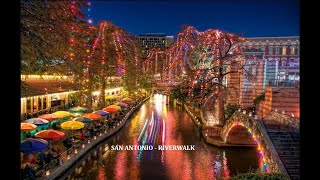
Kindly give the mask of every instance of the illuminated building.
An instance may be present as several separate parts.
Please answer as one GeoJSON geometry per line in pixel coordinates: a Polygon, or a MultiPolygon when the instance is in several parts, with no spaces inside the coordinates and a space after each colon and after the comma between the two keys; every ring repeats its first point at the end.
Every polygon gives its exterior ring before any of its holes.
{"type": "MultiPolygon", "coordinates": [[[[72,76],[67,76],[45,75],[21,75],[21,120],[29,118],[33,116],[48,113],[52,111],[58,110],[67,109],[75,105],[75,93],[77,93],[79,89],[73,84],[72,80],[72,76]]],[[[119,94],[122,87],[117,87],[119,88],[107,89],[105,90],[106,94],[104,95],[115,94],[119,94]]],[[[96,91],[92,92],[93,96],[98,96],[99,92],[96,91]]]]}

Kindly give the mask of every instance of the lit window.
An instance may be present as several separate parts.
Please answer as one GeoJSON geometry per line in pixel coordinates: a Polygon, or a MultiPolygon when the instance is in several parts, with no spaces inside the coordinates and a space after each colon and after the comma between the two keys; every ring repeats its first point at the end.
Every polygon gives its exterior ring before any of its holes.
{"type": "Polygon", "coordinates": [[[285,45],[282,49],[282,55],[286,55],[286,48],[285,45]]]}
{"type": "Polygon", "coordinates": [[[296,47],[292,46],[290,48],[290,54],[293,55],[295,54],[295,48],[296,47]]]}

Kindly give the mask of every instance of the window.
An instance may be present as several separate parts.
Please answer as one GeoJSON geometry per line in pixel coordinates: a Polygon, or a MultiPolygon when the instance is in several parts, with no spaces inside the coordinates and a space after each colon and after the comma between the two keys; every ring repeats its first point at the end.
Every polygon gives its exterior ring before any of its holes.
{"type": "Polygon", "coordinates": [[[282,66],[286,66],[286,60],[282,60],[282,66]]]}
{"type": "Polygon", "coordinates": [[[38,97],[38,110],[42,110],[41,104],[42,106],[41,102],[41,99],[42,98],[38,97]]]}
{"type": "Polygon", "coordinates": [[[26,109],[27,107],[27,112],[31,112],[31,99],[29,98],[27,98],[26,109]]]}
{"type": "Polygon", "coordinates": [[[269,47],[269,55],[272,55],[273,53],[273,47],[269,47]]]}
{"type": "Polygon", "coordinates": [[[293,55],[295,54],[295,48],[296,47],[292,46],[290,48],[290,54],[293,55]]]}
{"type": "Polygon", "coordinates": [[[282,55],[286,55],[286,48],[285,45],[282,49],[282,55]]]}
{"type": "Polygon", "coordinates": [[[278,55],[279,55],[280,47],[276,47],[276,51],[275,54],[278,55]]]}
{"type": "Polygon", "coordinates": [[[47,98],[45,96],[43,99],[43,109],[46,109],[47,107],[47,98]]]}

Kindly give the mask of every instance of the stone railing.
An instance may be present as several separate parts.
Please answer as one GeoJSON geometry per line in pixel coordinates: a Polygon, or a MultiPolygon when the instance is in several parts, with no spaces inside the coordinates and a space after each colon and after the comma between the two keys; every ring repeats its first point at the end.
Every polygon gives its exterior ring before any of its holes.
{"type": "Polygon", "coordinates": [[[299,119],[291,116],[274,111],[271,111],[266,115],[264,119],[270,119],[275,121],[280,122],[280,123],[292,128],[293,131],[299,131],[300,123],[299,119]]]}
{"type": "Polygon", "coordinates": [[[42,179],[46,179],[51,180],[56,179],[60,177],[70,168],[76,163],[86,154],[93,148],[103,141],[105,140],[116,133],[124,126],[127,121],[136,110],[138,110],[143,103],[151,97],[149,96],[143,100],[137,105],[130,110],[123,118],[123,119],[112,128],[107,131],[104,131],[104,133],[100,133],[99,136],[96,136],[92,139],[84,145],[83,144],[81,149],[77,149],[77,151],[72,153],[72,154],[65,157],[68,159],[62,159],[63,164],[51,171],[50,173],[50,170],[45,171],[43,176],[39,178],[42,179]]]}
{"type": "Polygon", "coordinates": [[[282,173],[288,176],[289,177],[287,172],[282,162],[279,157],[273,144],[267,133],[266,129],[261,121],[242,113],[237,111],[233,114],[231,118],[228,119],[221,132],[221,138],[225,140],[225,142],[230,131],[234,125],[242,125],[246,128],[247,128],[249,132],[253,137],[253,139],[257,140],[257,145],[260,151],[264,158],[263,158],[266,163],[267,163],[269,168],[271,172],[275,172],[282,173]]]}

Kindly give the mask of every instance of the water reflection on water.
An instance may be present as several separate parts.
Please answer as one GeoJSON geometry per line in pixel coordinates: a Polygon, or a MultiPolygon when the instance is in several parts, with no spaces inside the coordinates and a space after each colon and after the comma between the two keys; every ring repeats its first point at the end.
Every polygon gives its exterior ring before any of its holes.
{"type": "Polygon", "coordinates": [[[249,148],[243,149],[221,149],[206,144],[201,138],[197,129],[191,120],[181,107],[169,104],[166,104],[166,96],[157,94],[148,100],[132,118],[119,133],[104,142],[93,150],[68,173],[66,179],[97,179],[101,180],[106,179],[184,179],[197,179],[201,180],[206,179],[230,179],[230,177],[238,172],[245,172],[251,169],[255,169],[259,167],[259,157],[256,149],[249,148]],[[111,150],[116,145],[147,145],[151,145],[155,148],[151,151],[137,150],[111,150]],[[170,150],[162,151],[158,150],[158,145],[195,145],[195,151],[170,150]]]}

